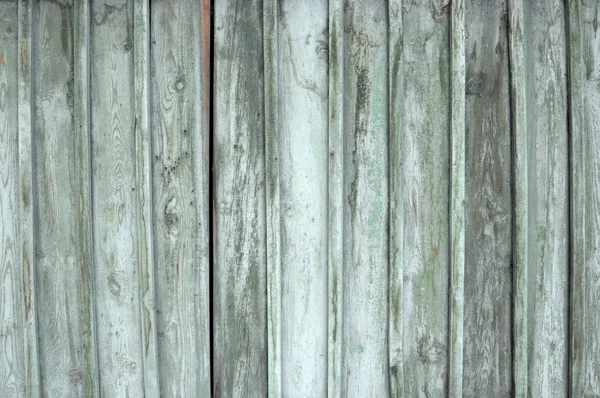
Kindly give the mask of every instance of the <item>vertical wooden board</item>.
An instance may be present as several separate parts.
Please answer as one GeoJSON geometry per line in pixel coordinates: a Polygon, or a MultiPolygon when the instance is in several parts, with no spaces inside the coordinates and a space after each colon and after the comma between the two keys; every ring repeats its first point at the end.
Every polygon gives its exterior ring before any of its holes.
{"type": "Polygon", "coordinates": [[[346,134],[344,141],[344,194],[345,244],[343,320],[343,331],[342,396],[383,396],[388,393],[387,340],[387,308],[388,212],[388,181],[387,168],[388,118],[387,6],[384,1],[349,1],[344,4],[344,117],[343,121],[346,134]]]}
{"type": "Polygon", "coordinates": [[[451,120],[450,155],[450,210],[449,219],[450,223],[449,252],[450,277],[449,310],[449,342],[448,397],[463,397],[464,335],[464,293],[465,249],[466,227],[465,223],[466,163],[466,134],[465,130],[466,82],[465,33],[464,4],[463,0],[456,0],[451,3],[450,62],[450,88],[451,92],[450,115],[451,120]]]}
{"type": "Polygon", "coordinates": [[[567,360],[568,262],[568,166],[566,48],[565,3],[559,0],[550,2],[537,0],[530,3],[529,18],[525,20],[525,26],[530,30],[527,54],[531,57],[526,69],[531,92],[528,106],[532,138],[532,143],[535,147],[535,156],[531,161],[530,167],[535,173],[535,180],[530,182],[530,189],[534,190],[534,240],[535,261],[530,266],[533,279],[530,283],[529,336],[529,395],[534,396],[567,396],[567,360]]]}
{"type": "Polygon", "coordinates": [[[465,283],[464,368],[464,396],[510,396],[512,392],[511,322],[512,273],[511,268],[511,167],[507,24],[507,11],[505,2],[483,2],[471,1],[465,7],[467,72],[466,83],[467,184],[466,188],[467,220],[465,283]]]}
{"type": "Polygon", "coordinates": [[[95,276],[96,290],[98,355],[102,395],[113,396],[119,395],[142,396],[144,391],[143,381],[141,328],[139,306],[140,283],[137,260],[136,192],[134,95],[133,72],[133,2],[124,0],[100,0],[92,2],[91,31],[91,86],[92,154],[95,276]]]}
{"type": "Polygon", "coordinates": [[[447,364],[448,336],[449,224],[449,192],[450,94],[450,78],[449,11],[442,7],[442,2],[426,2],[418,0],[405,1],[403,12],[404,90],[403,150],[404,252],[403,257],[404,299],[403,303],[405,396],[445,395],[448,373],[447,364]]]}
{"type": "Polygon", "coordinates": [[[135,160],[136,172],[137,228],[138,262],[140,286],[140,297],[139,301],[140,320],[142,324],[141,336],[143,351],[143,368],[144,390],[145,395],[153,397],[160,395],[158,367],[155,295],[155,273],[153,227],[153,204],[152,157],[150,119],[150,0],[134,0],[133,44],[135,103],[135,160]]]}
{"type": "Polygon", "coordinates": [[[18,4],[18,52],[17,73],[18,95],[18,116],[19,202],[19,248],[20,254],[19,269],[21,296],[19,301],[20,311],[23,328],[25,372],[25,395],[29,397],[37,397],[41,395],[40,371],[38,341],[38,320],[36,270],[37,266],[35,248],[37,243],[35,227],[36,203],[36,194],[34,166],[35,166],[35,153],[34,127],[32,119],[32,112],[34,97],[32,91],[33,78],[32,61],[33,16],[34,7],[31,1],[21,0],[18,4]]]}
{"type": "Polygon", "coordinates": [[[328,146],[329,153],[328,166],[327,242],[328,262],[328,323],[327,390],[328,398],[339,398],[342,393],[342,352],[343,312],[344,236],[344,77],[344,16],[342,0],[329,0],[328,5],[328,33],[329,37],[328,60],[328,146]]]}
{"type": "Polygon", "coordinates": [[[8,2],[0,2],[0,354],[0,396],[19,396],[25,393],[25,368],[20,307],[20,271],[19,238],[18,147],[17,124],[18,120],[17,95],[17,0],[8,2]]]}
{"type": "Polygon", "coordinates": [[[68,1],[61,3],[42,1],[36,5],[35,16],[34,56],[32,64],[36,74],[34,90],[36,188],[38,210],[35,228],[39,241],[36,247],[38,289],[41,380],[44,394],[63,396],[79,396],[88,391],[95,378],[95,363],[85,360],[83,347],[89,345],[93,337],[89,332],[90,293],[82,282],[82,271],[78,260],[77,179],[77,170],[87,165],[76,165],[75,158],[73,51],[73,4],[68,1]]]}
{"type": "Polygon", "coordinates": [[[279,106],[277,127],[280,143],[281,235],[282,283],[282,396],[313,397],[325,396],[327,392],[327,165],[328,160],[327,137],[328,116],[327,71],[328,48],[327,31],[327,1],[312,0],[307,2],[284,1],[280,3],[277,33],[279,37],[277,75],[279,87],[279,106]]]}
{"type": "Polygon", "coordinates": [[[570,1],[568,11],[569,19],[571,142],[571,257],[571,339],[571,396],[600,396],[600,332],[598,328],[600,317],[598,282],[600,278],[600,229],[598,225],[600,214],[598,208],[600,204],[600,166],[597,153],[600,146],[600,73],[600,38],[597,34],[597,22],[600,17],[600,8],[597,2],[570,1]]]}
{"type": "Polygon", "coordinates": [[[264,125],[263,118],[263,65],[262,4],[259,0],[239,2],[231,0],[220,0],[214,3],[214,192],[213,200],[214,226],[213,325],[214,329],[213,396],[265,396],[267,391],[266,312],[266,258],[264,125]]]}
{"type": "Polygon", "coordinates": [[[158,344],[161,394],[169,396],[210,396],[210,349],[208,291],[208,221],[205,217],[208,204],[207,200],[208,121],[205,114],[204,91],[208,89],[202,77],[203,63],[210,61],[201,58],[201,10],[199,2],[189,0],[173,3],[162,1],[153,2],[151,18],[152,80],[152,122],[154,207],[158,344]]]}
{"type": "Polygon", "coordinates": [[[404,390],[403,343],[403,286],[404,252],[403,248],[404,234],[403,170],[403,134],[404,106],[403,102],[404,92],[404,62],[403,39],[403,0],[390,0],[388,4],[388,80],[389,144],[388,152],[389,160],[388,168],[389,178],[389,238],[388,289],[388,357],[390,393],[392,397],[401,396],[404,390]]]}

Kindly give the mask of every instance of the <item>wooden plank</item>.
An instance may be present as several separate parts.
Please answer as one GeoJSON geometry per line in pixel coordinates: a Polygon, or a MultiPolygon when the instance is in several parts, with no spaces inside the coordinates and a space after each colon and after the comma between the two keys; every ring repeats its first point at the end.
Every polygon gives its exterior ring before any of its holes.
{"type": "Polygon", "coordinates": [[[328,168],[328,245],[328,366],[328,398],[338,398],[342,396],[342,358],[343,306],[344,218],[344,122],[344,55],[345,51],[344,38],[344,16],[342,4],[342,0],[329,0],[328,5],[328,81],[328,149],[329,153],[328,168]]]}
{"type": "Polygon", "coordinates": [[[532,186],[531,159],[535,157],[535,153],[531,153],[530,143],[529,112],[528,107],[529,103],[526,70],[527,66],[526,51],[526,41],[529,35],[528,27],[524,15],[525,3],[521,0],[510,0],[509,5],[509,30],[510,86],[512,143],[514,216],[513,217],[513,273],[514,277],[513,292],[513,370],[514,396],[519,397],[528,397],[529,343],[528,339],[529,325],[529,273],[535,254],[530,234],[532,229],[531,218],[535,211],[533,204],[532,186]]]}
{"type": "Polygon", "coordinates": [[[551,2],[536,0],[526,3],[524,27],[529,27],[528,39],[525,43],[525,53],[530,55],[525,70],[528,81],[529,96],[527,105],[530,146],[535,151],[530,160],[529,168],[535,180],[529,180],[532,230],[530,244],[535,256],[530,265],[529,297],[529,350],[528,379],[530,396],[568,396],[568,327],[567,318],[569,298],[568,289],[568,204],[569,190],[568,186],[567,63],[565,3],[559,0],[551,2]]]}
{"type": "Polygon", "coordinates": [[[146,396],[160,396],[157,344],[157,326],[155,300],[155,276],[153,226],[153,197],[151,131],[149,127],[150,122],[149,107],[150,89],[149,85],[150,75],[150,17],[149,0],[134,0],[133,41],[134,78],[135,96],[135,151],[137,207],[138,261],[140,284],[140,309],[142,349],[144,390],[146,396]]]}
{"type": "Polygon", "coordinates": [[[19,304],[24,337],[24,360],[25,396],[30,397],[41,397],[40,369],[38,343],[38,327],[36,287],[36,255],[35,251],[36,235],[34,227],[35,219],[35,206],[36,188],[34,183],[35,149],[33,140],[34,128],[32,121],[32,109],[33,105],[32,88],[32,56],[33,6],[29,0],[21,0],[18,4],[18,61],[17,65],[18,101],[18,142],[19,174],[19,244],[20,258],[19,263],[19,285],[22,289],[19,304]]]}
{"type": "Polygon", "coordinates": [[[73,26],[73,99],[74,150],[76,185],[77,260],[80,288],[79,295],[81,310],[81,329],[82,337],[81,356],[85,367],[83,395],[90,397],[99,396],[99,379],[96,340],[96,317],[94,301],[95,292],[94,273],[92,221],[91,162],[90,99],[90,67],[89,49],[90,15],[89,2],[75,2],[73,6],[74,17],[73,26]]]}
{"type": "Polygon", "coordinates": [[[201,56],[203,11],[199,2],[188,0],[175,3],[160,1],[152,3],[151,28],[152,58],[152,111],[154,215],[156,232],[155,237],[158,326],[161,394],[169,396],[210,396],[210,342],[208,274],[209,270],[208,244],[208,145],[209,135],[204,93],[208,88],[202,74],[204,63],[209,62],[201,56]]]}
{"type": "Polygon", "coordinates": [[[466,236],[465,296],[463,394],[467,396],[508,396],[512,395],[511,317],[512,284],[511,257],[512,225],[510,124],[507,13],[506,4],[499,2],[474,2],[465,7],[467,65],[466,70],[466,112],[467,178],[466,195],[467,199],[466,236]]]}
{"type": "Polygon", "coordinates": [[[218,396],[265,396],[267,391],[266,257],[265,180],[263,90],[263,66],[262,3],[257,0],[242,2],[228,0],[216,2],[214,9],[214,173],[214,248],[213,307],[214,324],[213,395],[218,396]]]}
{"type": "Polygon", "coordinates": [[[389,160],[389,252],[388,275],[388,340],[389,348],[388,352],[389,372],[388,376],[390,389],[389,396],[394,397],[402,396],[404,392],[403,313],[404,305],[403,301],[404,289],[403,275],[404,265],[404,252],[403,248],[404,240],[403,156],[404,112],[403,100],[404,96],[404,62],[403,39],[403,0],[389,0],[388,5],[388,80],[389,144],[388,152],[389,160]]]}
{"type": "MultiPolygon", "coordinates": [[[[79,214],[80,204],[78,183],[83,179],[78,173],[83,171],[89,164],[77,164],[76,150],[80,146],[75,133],[83,133],[82,141],[87,142],[85,132],[79,128],[76,132],[74,122],[82,123],[80,110],[75,115],[74,49],[73,44],[74,24],[74,10],[71,2],[60,4],[48,1],[36,3],[34,44],[32,65],[35,71],[34,101],[35,123],[35,165],[38,214],[35,220],[35,226],[39,239],[36,249],[38,287],[41,378],[44,394],[60,396],[93,395],[97,387],[97,375],[93,326],[93,312],[91,290],[89,247],[81,247],[80,238],[87,242],[86,231],[79,229],[82,218],[89,219],[89,214],[79,214]]],[[[89,188],[89,180],[84,180],[83,190],[89,188]]],[[[79,95],[78,100],[85,102],[79,95]]],[[[82,82],[78,81],[78,90],[82,82]]]]}
{"type": "Polygon", "coordinates": [[[465,38],[464,4],[462,0],[454,0],[451,5],[450,64],[451,68],[450,85],[451,92],[450,115],[451,119],[450,188],[450,291],[449,345],[448,394],[451,397],[463,397],[464,315],[465,240],[466,236],[465,223],[466,158],[465,105],[466,98],[465,38]]]}
{"type": "Polygon", "coordinates": [[[279,43],[278,21],[281,17],[279,13],[279,1],[275,0],[263,1],[263,14],[264,90],[265,178],[266,202],[266,271],[267,293],[267,343],[268,365],[267,370],[268,396],[280,397],[282,393],[282,352],[281,343],[282,303],[281,290],[282,286],[281,269],[281,207],[280,156],[280,142],[278,124],[279,84],[278,63],[279,43]]]}
{"type": "Polygon", "coordinates": [[[570,322],[571,350],[571,378],[570,395],[575,396],[600,396],[600,332],[598,327],[600,323],[599,294],[597,284],[600,277],[600,258],[597,248],[600,242],[600,229],[597,221],[600,214],[598,210],[600,185],[600,165],[597,160],[597,154],[600,143],[598,132],[600,128],[600,70],[598,66],[600,57],[600,39],[597,34],[597,21],[600,16],[600,9],[595,2],[570,1],[568,8],[568,19],[570,58],[570,127],[571,137],[570,172],[571,194],[571,304],[570,322]]]}
{"type": "Polygon", "coordinates": [[[123,395],[140,396],[144,394],[142,327],[140,316],[140,280],[138,264],[138,243],[135,144],[135,98],[133,52],[133,2],[117,0],[96,0],[92,2],[91,31],[91,113],[93,195],[95,279],[96,283],[97,331],[101,394],[109,396],[123,395]]]}
{"type": "MultiPolygon", "coordinates": [[[[280,320],[281,346],[281,390],[274,392],[269,396],[326,396],[327,392],[327,244],[327,166],[328,162],[327,47],[327,1],[313,0],[305,2],[280,1],[274,30],[265,33],[265,42],[272,33],[277,39],[274,44],[275,54],[270,65],[265,56],[265,102],[274,107],[276,119],[267,130],[267,181],[270,177],[275,184],[276,177],[268,173],[279,170],[279,207],[271,213],[272,221],[280,220],[280,232],[276,234],[276,228],[270,226],[268,235],[280,239],[281,269],[281,316],[280,320]],[[279,148],[268,145],[278,143],[279,148]]],[[[276,204],[276,196],[271,200],[268,183],[268,203],[276,204]]],[[[265,117],[269,120],[266,106],[265,117]]]]}
{"type": "Polygon", "coordinates": [[[25,392],[25,365],[23,332],[21,318],[22,305],[20,290],[21,285],[19,243],[19,183],[17,69],[18,48],[17,41],[17,0],[8,2],[0,2],[0,65],[0,353],[0,396],[22,396],[25,392]]]}
{"type": "Polygon", "coordinates": [[[404,45],[404,108],[403,135],[404,265],[404,299],[403,303],[405,396],[441,396],[446,394],[448,379],[448,322],[450,230],[449,202],[450,155],[450,74],[450,14],[441,2],[426,2],[410,0],[404,3],[403,41],[404,45]]]}
{"type": "Polygon", "coordinates": [[[387,46],[387,6],[385,1],[349,1],[344,6],[344,92],[343,125],[348,135],[344,137],[344,233],[346,237],[344,244],[344,286],[342,346],[342,396],[383,396],[388,393],[387,338],[387,306],[383,305],[387,301],[388,221],[388,157],[387,153],[388,133],[388,96],[387,81],[388,77],[387,46]]]}

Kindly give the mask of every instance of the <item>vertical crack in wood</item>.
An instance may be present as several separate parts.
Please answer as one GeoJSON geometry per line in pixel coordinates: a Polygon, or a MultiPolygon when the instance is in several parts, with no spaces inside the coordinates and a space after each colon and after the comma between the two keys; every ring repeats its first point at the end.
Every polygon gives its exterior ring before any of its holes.
{"type": "Polygon", "coordinates": [[[528,287],[529,283],[528,276],[531,259],[533,252],[530,246],[530,218],[531,214],[530,193],[530,132],[527,126],[527,113],[526,40],[526,29],[524,13],[525,2],[521,0],[510,0],[509,5],[509,58],[511,121],[511,130],[513,169],[513,275],[514,280],[513,289],[513,392],[516,397],[528,397],[528,334],[529,328],[528,287]]]}

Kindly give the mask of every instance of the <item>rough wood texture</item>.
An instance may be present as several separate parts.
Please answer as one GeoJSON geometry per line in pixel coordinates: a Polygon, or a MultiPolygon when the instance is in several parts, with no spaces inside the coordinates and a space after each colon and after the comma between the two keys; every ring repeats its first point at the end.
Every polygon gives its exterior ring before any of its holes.
{"type": "Polygon", "coordinates": [[[201,58],[201,7],[198,1],[180,1],[172,4],[165,1],[157,1],[152,4],[151,38],[153,79],[152,94],[152,118],[154,197],[155,247],[157,266],[157,320],[161,394],[176,396],[210,395],[210,348],[208,292],[208,220],[205,216],[209,205],[207,200],[208,126],[204,102],[204,90],[210,87],[203,85],[202,66],[207,60],[201,58]]]}
{"type": "Polygon", "coordinates": [[[442,7],[442,3],[411,0],[404,3],[403,43],[404,59],[403,183],[404,219],[404,273],[404,295],[403,299],[405,396],[439,396],[445,393],[447,384],[449,245],[449,191],[450,97],[450,80],[449,11],[442,7]]]}
{"type": "Polygon", "coordinates": [[[279,16],[276,21],[278,44],[276,50],[275,78],[278,83],[276,127],[279,150],[274,156],[279,158],[279,167],[281,235],[281,353],[281,396],[322,397],[327,393],[327,171],[328,158],[327,137],[328,122],[327,99],[327,62],[328,58],[327,15],[327,1],[312,0],[307,2],[279,1],[279,16]]]}
{"type": "Polygon", "coordinates": [[[343,141],[344,161],[344,263],[344,275],[342,279],[344,285],[342,345],[342,396],[358,397],[369,396],[382,396],[388,393],[387,338],[387,307],[381,304],[387,302],[388,220],[388,165],[387,146],[388,138],[387,41],[387,4],[382,1],[349,1],[344,3],[344,91],[343,126],[346,134],[343,141]]]}
{"type": "Polygon", "coordinates": [[[74,396],[92,394],[96,387],[96,371],[93,344],[91,301],[89,259],[79,262],[80,248],[79,237],[86,239],[78,227],[80,217],[90,217],[86,214],[78,215],[78,171],[87,165],[76,164],[74,113],[74,92],[73,7],[71,3],[62,4],[46,1],[36,3],[33,67],[36,71],[34,88],[35,138],[35,169],[38,195],[36,225],[37,243],[36,250],[38,288],[41,380],[44,394],[55,396],[74,396]]]}
{"type": "Polygon", "coordinates": [[[404,264],[404,199],[403,194],[404,128],[403,121],[405,116],[403,112],[404,83],[403,14],[402,10],[403,0],[390,0],[388,4],[388,93],[389,131],[389,146],[388,150],[389,162],[388,170],[389,176],[389,238],[388,281],[388,364],[389,392],[391,396],[402,396],[404,392],[403,333],[403,310],[404,280],[403,276],[404,264]]]}
{"type": "Polygon", "coordinates": [[[19,242],[19,203],[18,132],[17,61],[18,52],[17,41],[17,0],[9,2],[0,2],[0,354],[0,396],[9,397],[23,395],[25,391],[25,357],[22,322],[21,281],[21,262],[19,242]]]}
{"type": "Polygon", "coordinates": [[[38,319],[36,275],[36,259],[35,246],[36,242],[35,223],[35,204],[37,196],[34,174],[35,159],[34,130],[32,119],[33,96],[32,89],[32,56],[33,6],[30,0],[21,0],[18,4],[18,60],[17,64],[18,102],[18,135],[19,169],[19,248],[20,254],[18,271],[20,292],[19,303],[20,315],[23,327],[24,349],[23,355],[24,359],[25,393],[26,397],[37,397],[41,395],[38,324],[38,319]]]}
{"type": "Polygon", "coordinates": [[[268,364],[267,368],[268,396],[280,397],[282,393],[281,376],[282,368],[281,327],[282,319],[281,275],[282,271],[281,254],[281,219],[280,144],[278,123],[279,119],[279,88],[278,73],[279,39],[278,22],[280,18],[280,1],[274,0],[263,1],[263,38],[264,74],[264,118],[265,164],[266,216],[266,271],[267,293],[267,344],[268,364]]]}
{"type": "Polygon", "coordinates": [[[342,0],[330,0],[328,4],[329,34],[328,81],[328,149],[329,153],[328,168],[328,244],[328,373],[328,398],[337,398],[341,396],[342,390],[342,340],[343,324],[342,320],[344,260],[344,155],[343,145],[344,135],[344,126],[343,122],[344,112],[344,37],[342,0]]]}
{"type": "Polygon", "coordinates": [[[528,79],[529,96],[527,105],[530,146],[533,151],[529,168],[533,179],[529,181],[531,210],[530,219],[533,225],[531,233],[531,248],[534,252],[529,272],[531,279],[528,285],[530,303],[528,333],[529,348],[528,381],[529,387],[527,392],[529,396],[568,396],[568,325],[567,321],[568,303],[568,203],[569,191],[568,186],[567,77],[566,26],[565,3],[559,0],[551,1],[536,0],[524,3],[530,8],[525,10],[525,25],[530,33],[526,34],[525,53],[529,55],[524,71],[528,79]]]}
{"type": "Polygon", "coordinates": [[[75,2],[73,6],[74,17],[73,26],[73,109],[75,168],[77,195],[76,201],[77,223],[77,262],[80,288],[79,295],[81,310],[81,322],[82,344],[80,348],[85,371],[83,382],[83,395],[90,397],[99,396],[99,381],[96,332],[96,317],[94,301],[95,294],[94,273],[92,220],[91,143],[90,108],[89,104],[90,92],[90,59],[89,55],[90,9],[90,2],[75,2]]]}
{"type": "Polygon", "coordinates": [[[264,125],[263,100],[263,61],[262,2],[223,0],[215,3],[214,14],[214,174],[214,194],[213,198],[214,228],[213,322],[214,328],[213,395],[259,397],[267,394],[266,252],[264,125]]]}
{"type": "Polygon", "coordinates": [[[531,131],[528,127],[529,118],[528,77],[526,73],[527,38],[530,34],[525,21],[526,4],[521,0],[510,0],[508,5],[509,15],[508,27],[510,79],[510,106],[512,150],[513,240],[512,244],[513,302],[513,320],[512,324],[513,334],[513,378],[514,396],[526,398],[528,390],[529,343],[528,339],[529,323],[529,299],[530,269],[534,261],[534,250],[531,233],[533,229],[531,218],[534,214],[532,185],[534,173],[532,173],[534,154],[532,144],[531,131]]]}
{"type": "Polygon", "coordinates": [[[144,388],[145,396],[156,396],[160,394],[157,351],[157,329],[155,299],[155,274],[153,228],[153,208],[152,159],[149,99],[150,95],[149,79],[150,65],[149,55],[150,51],[150,17],[149,0],[134,0],[134,31],[133,35],[135,106],[134,132],[135,136],[136,194],[137,204],[138,260],[140,287],[140,294],[139,307],[142,331],[141,329],[144,388]]]}
{"type": "Polygon", "coordinates": [[[467,32],[466,53],[467,60],[466,84],[467,184],[466,188],[467,220],[465,284],[464,367],[463,392],[465,396],[494,396],[507,397],[512,394],[511,321],[512,276],[511,267],[511,240],[512,228],[510,124],[508,65],[507,7],[504,2],[467,2],[465,9],[465,19],[467,32]]]}
{"type": "Polygon", "coordinates": [[[600,253],[598,249],[600,242],[599,212],[600,196],[600,165],[597,152],[600,145],[600,71],[600,38],[597,34],[597,22],[600,17],[600,7],[594,2],[570,1],[568,10],[570,61],[571,161],[570,177],[571,189],[571,338],[571,381],[570,392],[572,396],[600,396],[600,317],[598,281],[600,280],[600,253]]]}
{"type": "Polygon", "coordinates": [[[91,55],[93,59],[91,71],[92,140],[94,241],[98,350],[101,387],[101,394],[111,396],[123,395],[140,396],[144,393],[142,330],[139,307],[140,283],[138,264],[137,196],[136,191],[134,82],[133,53],[133,2],[118,0],[96,0],[92,2],[91,29],[91,55]]]}
{"type": "Polygon", "coordinates": [[[466,222],[465,205],[466,177],[466,142],[465,121],[466,89],[465,48],[466,40],[465,33],[464,4],[462,0],[455,0],[451,6],[451,32],[450,36],[451,66],[451,75],[450,79],[451,99],[450,110],[451,114],[450,161],[450,252],[449,263],[450,267],[449,328],[449,342],[448,397],[463,397],[464,309],[464,287],[466,222]]]}

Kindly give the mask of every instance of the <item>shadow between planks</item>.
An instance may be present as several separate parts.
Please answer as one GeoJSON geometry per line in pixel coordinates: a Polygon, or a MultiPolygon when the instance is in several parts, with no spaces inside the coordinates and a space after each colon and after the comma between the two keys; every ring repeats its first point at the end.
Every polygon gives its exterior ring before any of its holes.
{"type": "Polygon", "coordinates": [[[600,308],[596,289],[600,275],[599,177],[600,77],[599,5],[581,0],[440,1],[436,0],[180,0],[0,0],[0,397],[76,396],[355,397],[600,396],[600,308]]]}

